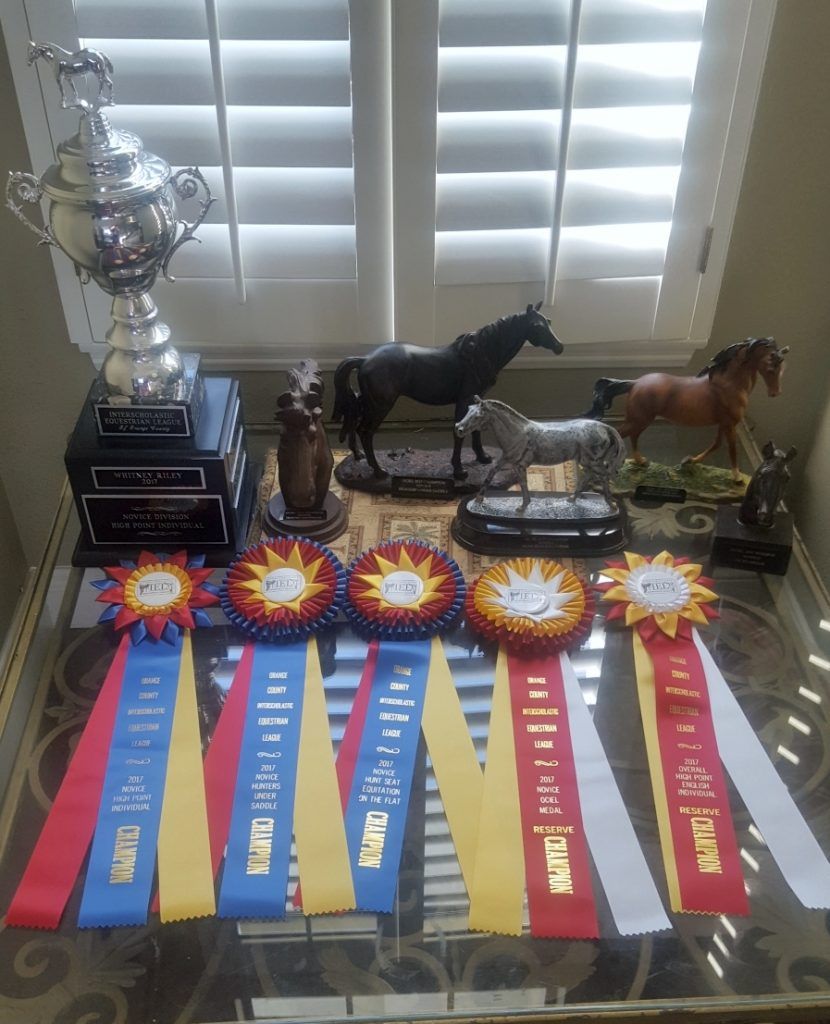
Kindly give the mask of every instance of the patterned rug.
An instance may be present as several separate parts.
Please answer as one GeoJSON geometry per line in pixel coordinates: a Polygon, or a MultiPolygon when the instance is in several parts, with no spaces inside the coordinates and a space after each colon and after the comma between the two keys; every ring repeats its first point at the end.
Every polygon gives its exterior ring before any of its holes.
{"type": "MultiPolygon", "coordinates": [[[[458,563],[465,577],[469,579],[505,557],[475,554],[461,547],[452,539],[450,527],[458,505],[456,500],[427,502],[420,499],[403,499],[344,488],[332,478],[331,490],[345,505],[349,520],[347,531],[328,546],[346,566],[364,550],[384,540],[412,537],[423,540],[449,553],[458,563]]],[[[551,467],[533,465],[528,472],[528,482],[530,490],[571,492],[575,484],[575,470],[572,462],[551,467]]],[[[262,511],[272,496],[278,492],[276,449],[269,449],[265,461],[256,513],[249,535],[249,543],[257,543],[269,535],[262,530],[262,511]]],[[[334,449],[335,464],[347,456],[348,451],[334,449]]],[[[563,563],[578,570],[582,563],[562,558],[563,563]]]]}

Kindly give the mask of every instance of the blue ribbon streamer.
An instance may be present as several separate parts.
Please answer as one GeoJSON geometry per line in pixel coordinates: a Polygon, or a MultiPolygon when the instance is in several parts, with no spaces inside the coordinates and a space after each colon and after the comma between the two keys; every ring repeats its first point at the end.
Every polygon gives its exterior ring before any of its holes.
{"type": "Polygon", "coordinates": [[[285,914],[302,709],[307,657],[307,640],[297,643],[278,645],[257,644],[254,651],[247,711],[238,766],[230,829],[218,907],[219,917],[256,917],[283,918],[285,914]]]}
{"type": "Polygon", "coordinates": [[[129,648],[108,760],[101,801],[79,915],[79,927],[135,925],[146,924],[155,868],[157,842],[183,641],[180,635],[172,645],[143,645],[129,648]]]}
{"type": "Polygon", "coordinates": [[[430,640],[400,642],[383,640],[380,644],[345,820],[357,909],[385,913],[393,909],[430,661],[430,640]]]}

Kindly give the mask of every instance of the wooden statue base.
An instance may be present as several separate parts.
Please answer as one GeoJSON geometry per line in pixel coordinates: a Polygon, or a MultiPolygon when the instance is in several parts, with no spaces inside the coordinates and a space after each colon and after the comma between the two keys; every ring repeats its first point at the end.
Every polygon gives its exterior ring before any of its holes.
{"type": "MultiPolygon", "coordinates": [[[[376,452],[378,462],[388,475],[378,478],[365,459],[357,460],[350,454],[335,467],[335,477],[342,486],[373,493],[390,494],[394,497],[445,501],[475,493],[481,488],[491,464],[477,462],[473,453],[468,447],[462,453],[462,467],[468,476],[463,480],[454,480],[451,462],[452,448],[429,450],[406,448],[376,452]]],[[[498,448],[485,448],[485,452],[493,459],[501,456],[498,448]]]]}
{"type": "Polygon", "coordinates": [[[316,511],[287,509],[282,494],[278,493],[271,498],[263,514],[263,529],[273,534],[283,536],[304,536],[322,543],[327,543],[342,535],[347,527],[349,521],[343,503],[330,491],[326,496],[322,510],[316,511]]]}
{"type": "Polygon", "coordinates": [[[793,518],[790,512],[779,511],[776,515],[774,525],[768,529],[759,527],[742,525],[737,518],[737,508],[724,507],[718,509],[712,547],[712,561],[717,565],[749,571],[777,575],[785,575],[789,564],[793,539],[793,518]]]}
{"type": "Polygon", "coordinates": [[[549,492],[530,492],[530,505],[522,512],[520,492],[488,490],[480,501],[477,496],[462,499],[451,528],[453,538],[463,547],[481,553],[499,555],[572,556],[602,556],[621,551],[627,544],[626,516],[622,505],[609,506],[601,495],[584,492],[575,502],[568,494],[549,492]]]}

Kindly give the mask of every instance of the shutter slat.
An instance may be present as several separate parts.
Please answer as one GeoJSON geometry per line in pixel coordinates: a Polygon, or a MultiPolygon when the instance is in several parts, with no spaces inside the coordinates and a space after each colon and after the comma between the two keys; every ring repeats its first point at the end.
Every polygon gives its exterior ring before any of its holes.
{"type": "MultiPolygon", "coordinates": [[[[317,39],[348,40],[348,0],[268,0],[236,0],[220,7],[220,24],[223,40],[248,39],[312,40],[317,39]]],[[[114,2],[110,0],[75,0],[80,37],[198,39],[207,38],[203,0],[143,0],[139,3],[114,2]]]]}
{"type": "Polygon", "coordinates": [[[665,222],[671,219],[680,166],[674,167],[605,169],[597,171],[570,171],[567,178],[563,222],[566,227],[626,223],[646,223],[665,222]]]}
{"type": "Polygon", "coordinates": [[[509,15],[505,16],[505,0],[442,0],[439,34],[441,47],[549,45],[564,45],[567,39],[567,3],[563,0],[543,4],[536,0],[511,0],[509,15]]]}
{"type": "Polygon", "coordinates": [[[215,112],[212,107],[202,105],[186,106],[165,106],[163,119],[157,105],[132,105],[120,104],[107,111],[108,117],[115,127],[135,133],[141,138],[146,150],[161,155],[172,165],[187,166],[196,164],[209,166],[222,164],[219,144],[215,112]]]}
{"type": "Polygon", "coordinates": [[[236,167],[235,174],[240,222],[244,224],[261,224],[354,225],[354,182],[352,168],[266,168],[236,167]]]}
{"type": "Polygon", "coordinates": [[[462,173],[482,171],[534,171],[555,170],[557,162],[559,112],[555,111],[536,111],[511,113],[476,112],[466,113],[438,113],[437,169],[439,173],[462,173]]]}
{"type": "MultiPolygon", "coordinates": [[[[438,170],[439,174],[508,171],[554,171],[557,165],[558,111],[512,112],[479,112],[438,114],[438,170]]],[[[688,108],[671,106],[574,111],[569,154],[569,168],[578,170],[599,168],[677,166],[681,159],[688,108]]]]}
{"type": "Polygon", "coordinates": [[[342,167],[352,167],[352,118],[350,109],[337,107],[232,107],[229,112],[235,162],[240,166],[342,167]]]}
{"type": "MultiPolygon", "coordinates": [[[[508,12],[504,0],[441,0],[440,45],[447,47],[473,46],[564,45],[567,39],[567,3],[563,0],[542,3],[538,0],[511,0],[508,12]]],[[[583,44],[642,42],[696,41],[700,38],[705,0],[672,0],[671,4],[660,0],[583,0],[580,40],[583,44]]]]}
{"type": "Polygon", "coordinates": [[[564,47],[534,47],[441,48],[439,52],[438,79],[438,109],[442,112],[483,110],[487,111],[510,110],[554,109],[561,105],[561,85],[566,51],[564,47]]]}
{"type": "MultiPolygon", "coordinates": [[[[243,224],[349,225],[354,223],[353,173],[350,168],[270,168],[236,167],[234,171],[236,184],[239,222],[243,224]]],[[[200,166],[201,170],[217,200],[210,211],[210,221],[219,224],[227,223],[222,167],[217,166],[200,166]]]]}
{"type": "MultiPolygon", "coordinates": [[[[313,280],[350,279],[355,278],[355,228],[349,225],[251,225],[241,224],[240,237],[247,279],[313,280]]],[[[176,255],[174,272],[177,279],[198,278],[227,278],[233,275],[227,224],[202,224],[199,233],[202,245],[185,245],[176,255]]]]}
{"type": "MultiPolygon", "coordinates": [[[[295,42],[223,41],[222,52],[227,103],[237,105],[257,105],[350,106],[349,42],[295,42]]],[[[209,47],[207,40],[143,40],[112,38],[87,38],[85,44],[108,54],[115,68],[118,104],[214,104],[209,47]]]]}
{"type": "Polygon", "coordinates": [[[437,180],[436,211],[436,230],[441,231],[460,231],[482,229],[517,228],[542,228],[550,226],[553,209],[553,191],[554,175],[550,173],[514,173],[503,174],[439,175],[437,180]]]}
{"type": "MultiPolygon", "coordinates": [[[[439,112],[552,109],[560,108],[566,51],[564,47],[527,46],[523,47],[493,47],[441,48],[439,55],[439,112]]],[[[600,107],[685,104],[690,102],[699,43],[684,43],[580,46],[576,74],[575,107],[600,107]]]]}
{"type": "MultiPolygon", "coordinates": [[[[436,283],[440,285],[479,284],[544,280],[547,267],[549,231],[535,229],[483,231],[441,232],[436,233],[436,283]]],[[[559,253],[559,280],[655,276],[662,272],[671,222],[654,224],[622,224],[577,228],[563,228],[559,253]]]]}

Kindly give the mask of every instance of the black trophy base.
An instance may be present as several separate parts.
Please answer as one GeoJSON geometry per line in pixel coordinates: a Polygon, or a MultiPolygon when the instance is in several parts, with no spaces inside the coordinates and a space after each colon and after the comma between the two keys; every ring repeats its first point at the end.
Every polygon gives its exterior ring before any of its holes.
{"type": "Polygon", "coordinates": [[[263,519],[264,528],[275,535],[284,536],[303,536],[322,543],[327,543],[342,535],[349,524],[344,504],[330,491],[326,496],[323,508],[318,511],[287,509],[283,498],[280,492],[271,498],[264,512],[263,519]]]}
{"type": "MultiPolygon", "coordinates": [[[[472,451],[468,449],[462,452],[462,467],[467,476],[462,480],[454,480],[451,462],[452,448],[431,450],[403,448],[376,452],[378,463],[387,475],[378,478],[365,459],[355,460],[351,454],[338,464],[334,472],[339,483],[346,487],[374,494],[389,494],[394,497],[445,501],[476,493],[481,487],[490,468],[489,464],[477,462],[472,451]]],[[[500,450],[486,447],[485,451],[491,459],[499,457],[500,450]]]]}
{"type": "Polygon", "coordinates": [[[222,545],[210,545],[202,543],[196,538],[187,540],[181,539],[171,542],[167,540],[149,540],[138,545],[113,545],[109,547],[89,544],[83,530],[75,546],[72,557],[72,565],[79,567],[91,567],[117,565],[121,560],[135,560],[143,549],[170,555],[186,548],[189,554],[205,555],[205,565],[209,567],[225,567],[248,543],[248,530],[254,510],[254,504],[262,474],[261,467],[250,463],[248,474],[242,485],[238,523],[238,531],[232,542],[222,545]]]}
{"type": "Polygon", "coordinates": [[[477,496],[462,499],[451,528],[452,536],[462,547],[479,553],[495,555],[570,556],[603,556],[622,550],[627,544],[626,517],[622,505],[609,505],[602,496],[585,492],[574,502],[570,495],[553,492],[530,492],[530,504],[522,512],[520,492],[487,490],[480,501],[477,496]]]}
{"type": "Polygon", "coordinates": [[[183,549],[206,555],[209,565],[222,565],[246,544],[257,473],[248,458],[238,381],[232,378],[205,378],[205,396],[195,437],[177,442],[170,438],[162,449],[138,439],[115,446],[98,436],[96,422],[89,405],[84,408],[70,439],[65,460],[81,524],[81,536],[75,555],[74,565],[109,565],[120,558],[131,559],[141,549],[168,552],[183,549]]]}
{"type": "Polygon", "coordinates": [[[720,566],[773,575],[786,575],[791,554],[793,537],[793,518],[791,513],[780,511],[776,514],[774,526],[767,528],[747,526],[738,521],[736,507],[723,507],[718,509],[712,547],[712,561],[720,566]]]}

